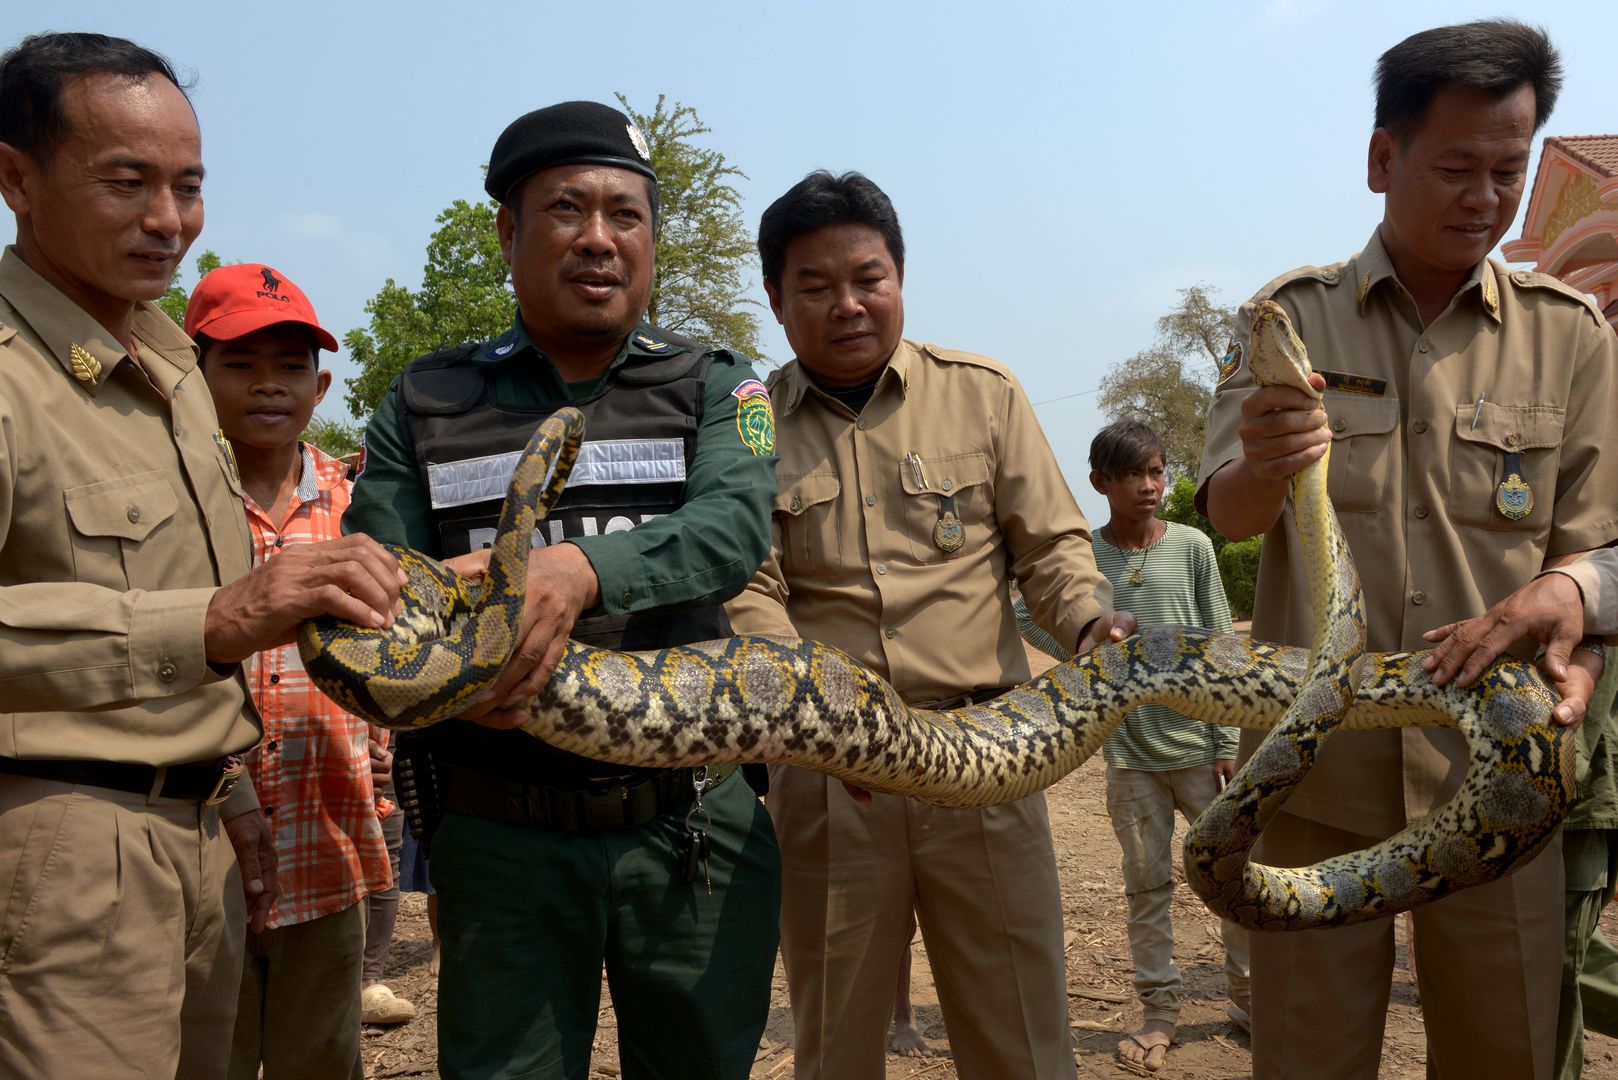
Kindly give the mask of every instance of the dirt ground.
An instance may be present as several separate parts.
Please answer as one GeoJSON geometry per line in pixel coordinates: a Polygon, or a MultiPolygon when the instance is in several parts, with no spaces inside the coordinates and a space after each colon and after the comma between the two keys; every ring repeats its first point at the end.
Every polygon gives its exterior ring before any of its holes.
{"type": "MultiPolygon", "coordinates": [[[[1120,1036],[1138,1026],[1142,1015],[1130,989],[1131,974],[1117,849],[1104,806],[1104,768],[1099,754],[1047,793],[1064,906],[1069,1008],[1080,1080],[1129,1074],[1114,1053],[1120,1036]]],[[[1176,1042],[1160,1075],[1188,1080],[1234,1080],[1252,1075],[1247,1036],[1227,1019],[1218,922],[1183,885],[1173,902],[1177,962],[1186,978],[1187,994],[1176,1042]]],[[[423,895],[404,895],[387,975],[389,986],[418,1005],[418,1018],[397,1028],[366,1028],[364,1050],[368,1078],[435,1077],[435,984],[428,971],[431,950],[423,895]]],[[[1380,1080],[1424,1080],[1424,1028],[1406,958],[1404,922],[1398,928],[1399,947],[1380,1072],[1380,1080]]],[[[956,1080],[924,949],[917,945],[913,978],[913,999],[921,1031],[936,1053],[926,1058],[888,1057],[887,1079],[956,1080]]],[[[753,1080],[790,1080],[793,1074],[791,1019],[784,979],[778,961],[769,1022],[751,1074],[753,1080]]],[[[1587,1034],[1585,1076],[1591,1080],[1618,1080],[1618,1040],[1587,1034]]],[[[601,1012],[591,1079],[618,1078],[615,1019],[609,1007],[601,1012]]],[[[1618,915],[1610,908],[1602,924],[1609,937],[1618,932],[1618,915]]]]}

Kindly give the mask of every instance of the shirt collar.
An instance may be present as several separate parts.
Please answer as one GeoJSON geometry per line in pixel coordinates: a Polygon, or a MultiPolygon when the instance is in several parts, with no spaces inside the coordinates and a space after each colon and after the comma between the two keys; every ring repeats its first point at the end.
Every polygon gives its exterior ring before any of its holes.
{"type": "MultiPolygon", "coordinates": [[[[1365,313],[1367,300],[1385,280],[1398,280],[1391,260],[1381,239],[1379,226],[1355,260],[1356,284],[1356,299],[1361,315],[1365,313]]],[[[1457,296],[1470,292],[1476,292],[1479,307],[1498,324],[1502,320],[1498,278],[1499,269],[1486,257],[1476,265],[1467,281],[1457,292],[1457,296]]]]}
{"type": "MultiPolygon", "coordinates": [[[[789,415],[799,407],[807,394],[813,392],[816,397],[829,404],[836,400],[820,389],[804,369],[801,360],[795,359],[783,367],[772,382],[772,401],[780,417],[789,415]]],[[[920,347],[912,341],[902,338],[879,375],[872,396],[873,400],[885,392],[887,387],[893,386],[902,397],[907,395],[912,371],[916,363],[920,347]]]]}
{"type": "MultiPolygon", "coordinates": [[[[504,333],[488,342],[484,349],[473,358],[480,362],[495,363],[530,354],[535,361],[541,361],[554,372],[554,366],[547,355],[534,341],[527,329],[519,312],[514,318],[512,326],[504,333]]],[[[649,323],[642,321],[626,339],[606,371],[609,372],[621,366],[630,355],[652,357],[668,356],[684,350],[666,341],[661,333],[649,323]]]]}
{"type": "MultiPolygon", "coordinates": [[[[91,316],[24,262],[13,246],[8,246],[0,257],[0,296],[4,297],[40,339],[68,376],[95,397],[120,363],[130,358],[125,348],[91,316]]],[[[167,396],[184,375],[195,369],[197,358],[195,346],[154,303],[141,302],[137,307],[133,324],[134,336],[142,346],[142,359],[152,380],[167,396]]]]}

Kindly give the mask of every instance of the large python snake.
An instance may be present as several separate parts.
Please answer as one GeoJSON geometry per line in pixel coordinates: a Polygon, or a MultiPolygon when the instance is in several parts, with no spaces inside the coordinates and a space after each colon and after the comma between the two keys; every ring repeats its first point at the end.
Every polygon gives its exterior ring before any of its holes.
{"type": "MultiPolygon", "coordinates": [[[[1555,697],[1530,664],[1500,660],[1472,688],[1435,687],[1414,653],[1367,653],[1358,576],[1328,501],[1325,458],[1292,478],[1290,503],[1305,550],[1315,617],[1315,641],[1308,651],[1164,625],[1090,651],[989,703],[938,712],[909,708],[889,684],[836,649],[808,641],[742,636],[648,653],[618,653],[571,643],[546,689],[529,703],[525,730],[563,749],[623,765],[667,767],[767,761],[815,769],[871,790],[903,794],[948,807],[979,807],[1020,798],[1049,786],[1090,757],[1132,708],[1153,701],[1208,722],[1269,731],[1259,749],[1191,829],[1185,845],[1186,878],[1214,911],[1252,929],[1335,927],[1383,917],[1508,874],[1547,844],[1574,794],[1574,740],[1549,720],[1555,697]],[[1413,726],[1456,726],[1467,738],[1471,762],[1464,782],[1447,804],[1374,847],[1299,869],[1254,864],[1250,852],[1263,828],[1310,769],[1333,731],[1413,726]]],[[[387,727],[416,728],[456,715],[485,693],[517,643],[530,535],[566,481],[583,427],[577,411],[564,409],[540,426],[513,477],[487,575],[478,587],[413,551],[390,547],[408,574],[405,612],[389,630],[373,630],[322,618],[304,624],[299,641],[305,665],[319,687],[347,709],[387,727]]],[[[1280,306],[1264,301],[1255,319],[1250,362],[1258,382],[1309,388],[1307,354],[1280,306]]]]}

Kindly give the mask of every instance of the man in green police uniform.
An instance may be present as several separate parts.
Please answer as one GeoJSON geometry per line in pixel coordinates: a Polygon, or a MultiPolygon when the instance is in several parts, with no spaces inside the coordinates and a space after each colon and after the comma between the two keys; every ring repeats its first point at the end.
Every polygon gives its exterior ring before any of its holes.
{"type": "Polygon", "coordinates": [[[367,427],[365,455],[344,527],[450,559],[462,572],[477,573],[515,460],[537,424],[564,403],[586,413],[586,440],[566,492],[534,538],[522,643],[488,701],[427,733],[446,813],[432,840],[432,876],[441,901],[440,1066],[444,1076],[584,1077],[589,1067],[604,962],[617,1013],[624,1077],[746,1077],[765,1023],[778,931],[778,849],[767,815],[742,777],[712,770],[703,793],[705,839],[688,831],[698,774],[690,770],[626,770],[563,753],[517,730],[519,705],[546,682],[569,638],[621,649],[657,648],[729,635],[720,602],[741,591],[769,548],[775,434],[767,394],[745,361],[642,324],[652,279],[658,190],[644,138],[622,113],[603,105],[573,101],[527,114],[505,129],[492,151],[485,189],[501,204],[496,224],[520,309],[511,331],[492,341],[418,358],[392,388],[367,427]]]}

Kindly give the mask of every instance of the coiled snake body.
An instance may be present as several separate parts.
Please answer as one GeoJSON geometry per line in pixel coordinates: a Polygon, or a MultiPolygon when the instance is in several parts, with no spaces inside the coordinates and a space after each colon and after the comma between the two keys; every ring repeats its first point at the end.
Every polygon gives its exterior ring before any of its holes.
{"type": "MultiPolygon", "coordinates": [[[[1305,551],[1316,620],[1314,644],[1307,651],[1164,625],[1095,649],[986,704],[939,712],[909,708],[885,681],[834,648],[806,641],[744,636],[648,653],[618,653],[571,643],[547,688],[530,702],[525,730],[563,749],[623,765],[663,767],[762,761],[813,768],[863,787],[956,807],[978,807],[1019,798],[1049,786],[1090,757],[1132,708],[1152,701],[1208,722],[1269,731],[1259,749],[1191,829],[1185,845],[1186,878],[1214,911],[1252,929],[1302,929],[1351,924],[1395,913],[1511,872],[1548,843],[1573,794],[1574,740],[1549,720],[1555,698],[1530,664],[1501,660],[1472,688],[1435,687],[1413,653],[1366,653],[1359,581],[1325,494],[1325,459],[1293,477],[1291,503],[1305,551]],[[1470,770],[1446,805],[1371,848],[1291,870],[1251,862],[1257,835],[1312,766],[1332,731],[1412,726],[1457,726],[1469,742],[1470,770]]],[[[487,691],[518,639],[529,536],[565,482],[583,425],[578,413],[564,408],[539,428],[512,481],[488,575],[478,588],[417,553],[394,547],[408,575],[406,611],[393,628],[377,631],[325,619],[307,622],[299,638],[305,665],[319,686],[346,708],[384,726],[413,729],[455,715],[487,691]]],[[[1251,361],[1256,379],[1308,389],[1308,358],[1281,308],[1264,301],[1254,324],[1251,361]]]]}

